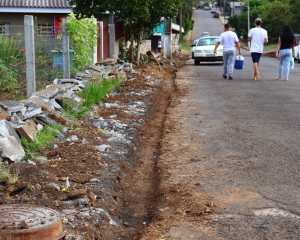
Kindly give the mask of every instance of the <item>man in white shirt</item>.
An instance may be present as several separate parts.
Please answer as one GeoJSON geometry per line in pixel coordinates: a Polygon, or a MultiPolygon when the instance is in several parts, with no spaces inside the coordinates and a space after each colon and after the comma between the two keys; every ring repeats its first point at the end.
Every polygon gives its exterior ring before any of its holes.
{"type": "Polygon", "coordinates": [[[251,43],[250,50],[254,68],[254,73],[253,78],[254,80],[258,81],[260,80],[259,67],[259,62],[261,55],[263,51],[264,44],[268,44],[268,37],[267,32],[265,29],[261,28],[262,21],[260,18],[256,18],[255,21],[255,27],[250,29],[249,33],[248,34],[248,42],[250,42],[251,43]]]}
{"type": "Polygon", "coordinates": [[[234,59],[235,53],[235,47],[237,47],[240,55],[241,55],[241,49],[237,35],[234,32],[230,31],[230,25],[226,23],[224,26],[224,32],[220,35],[219,39],[216,44],[214,50],[214,54],[216,54],[216,51],[218,47],[222,42],[223,46],[223,78],[227,79],[227,73],[228,71],[229,80],[232,80],[233,78],[234,59]]]}

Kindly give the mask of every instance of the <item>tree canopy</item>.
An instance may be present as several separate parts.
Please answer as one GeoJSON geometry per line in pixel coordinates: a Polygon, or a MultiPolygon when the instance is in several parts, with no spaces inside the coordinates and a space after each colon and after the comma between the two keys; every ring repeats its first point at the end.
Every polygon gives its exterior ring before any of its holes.
{"type": "MultiPolygon", "coordinates": [[[[250,28],[254,27],[254,21],[257,17],[261,18],[263,22],[262,27],[268,31],[269,43],[276,43],[281,32],[283,28],[286,24],[290,24],[292,26],[294,33],[300,33],[300,0],[249,0],[250,12],[250,28]]],[[[248,31],[247,1],[242,7],[242,13],[238,15],[232,16],[228,20],[230,25],[236,29],[239,34],[246,38],[248,31]]]]}

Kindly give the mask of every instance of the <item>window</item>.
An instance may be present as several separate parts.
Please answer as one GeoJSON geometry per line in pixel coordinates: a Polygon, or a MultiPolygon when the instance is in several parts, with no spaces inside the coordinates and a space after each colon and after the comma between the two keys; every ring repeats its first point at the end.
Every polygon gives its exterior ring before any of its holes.
{"type": "Polygon", "coordinates": [[[54,27],[53,25],[39,24],[38,27],[37,32],[38,30],[38,35],[49,36],[54,36],[54,27]]]}
{"type": "Polygon", "coordinates": [[[10,27],[9,23],[6,23],[0,22],[0,34],[9,35],[10,31],[9,32],[10,28],[8,27],[10,27]]]}

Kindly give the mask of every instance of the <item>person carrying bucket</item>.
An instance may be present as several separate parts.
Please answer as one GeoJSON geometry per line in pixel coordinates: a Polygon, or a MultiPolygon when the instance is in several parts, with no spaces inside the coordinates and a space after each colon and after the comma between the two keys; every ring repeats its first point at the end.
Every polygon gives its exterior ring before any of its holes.
{"type": "Polygon", "coordinates": [[[216,44],[214,50],[214,54],[216,54],[216,50],[222,42],[223,48],[223,78],[227,80],[227,72],[228,74],[229,80],[232,80],[233,78],[234,59],[235,55],[235,47],[237,47],[239,52],[239,55],[241,55],[241,49],[238,37],[237,36],[235,32],[230,31],[230,26],[227,22],[224,26],[224,32],[220,35],[219,39],[216,44]]]}

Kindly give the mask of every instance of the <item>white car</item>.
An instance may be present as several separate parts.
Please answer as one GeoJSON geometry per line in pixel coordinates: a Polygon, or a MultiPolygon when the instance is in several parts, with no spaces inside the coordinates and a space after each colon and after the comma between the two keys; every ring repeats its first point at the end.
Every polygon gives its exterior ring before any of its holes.
{"type": "Polygon", "coordinates": [[[296,40],[296,46],[294,48],[294,56],[295,62],[296,60],[299,64],[300,62],[300,44],[299,46],[300,42],[300,34],[295,34],[296,40]]]}
{"type": "Polygon", "coordinates": [[[215,45],[219,39],[219,36],[211,36],[207,37],[201,37],[198,41],[195,47],[194,52],[194,63],[195,65],[199,65],[201,61],[206,62],[222,61],[223,63],[223,46],[224,45],[220,44],[217,50],[216,54],[214,54],[214,49],[215,45]]]}
{"type": "Polygon", "coordinates": [[[192,59],[194,59],[194,53],[195,47],[199,39],[195,39],[193,44],[191,45],[192,49],[191,51],[192,53],[192,59]]]}

